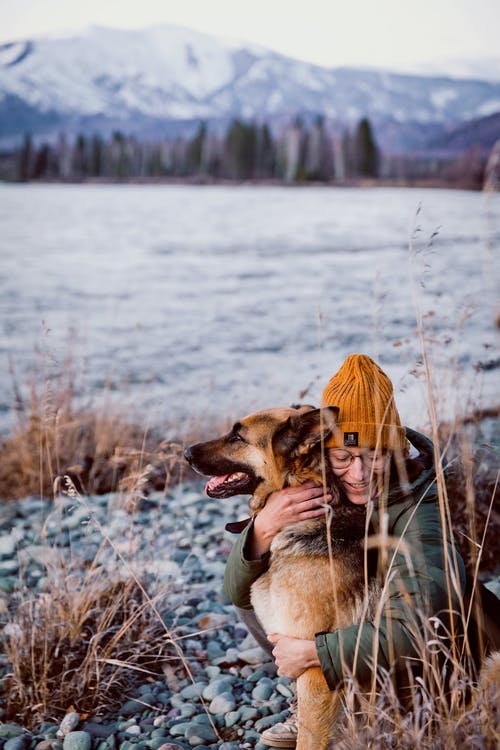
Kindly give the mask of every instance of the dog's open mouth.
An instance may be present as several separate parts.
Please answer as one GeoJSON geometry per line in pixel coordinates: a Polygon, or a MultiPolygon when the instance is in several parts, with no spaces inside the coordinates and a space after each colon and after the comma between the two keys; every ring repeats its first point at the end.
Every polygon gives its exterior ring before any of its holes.
{"type": "Polygon", "coordinates": [[[237,471],[230,474],[212,477],[206,484],[205,491],[208,496],[214,498],[224,498],[239,494],[247,494],[253,492],[255,485],[255,480],[248,474],[242,471],[237,471]]]}

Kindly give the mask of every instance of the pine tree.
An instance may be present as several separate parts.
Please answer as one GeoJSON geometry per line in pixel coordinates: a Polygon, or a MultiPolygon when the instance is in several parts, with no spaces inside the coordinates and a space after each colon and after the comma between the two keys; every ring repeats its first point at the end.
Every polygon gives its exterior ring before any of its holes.
{"type": "Polygon", "coordinates": [[[227,168],[228,176],[239,179],[248,179],[254,176],[256,160],[257,142],[257,137],[256,126],[253,124],[246,124],[238,120],[234,120],[230,126],[226,138],[226,150],[227,168]]]}
{"type": "Polygon", "coordinates": [[[187,155],[187,168],[189,173],[194,174],[200,174],[202,171],[202,160],[203,148],[207,130],[205,122],[201,122],[199,126],[196,134],[188,146],[187,155]]]}
{"type": "Polygon", "coordinates": [[[356,135],[357,171],[359,175],[367,177],[377,177],[378,174],[379,160],[378,148],[375,142],[370,122],[368,118],[363,118],[359,123],[357,128],[356,135]]]}
{"type": "Polygon", "coordinates": [[[96,177],[101,176],[103,165],[103,144],[100,135],[94,135],[91,142],[90,161],[90,175],[96,177]]]}
{"type": "Polygon", "coordinates": [[[72,162],[73,176],[81,179],[87,175],[86,152],[86,137],[82,134],[78,134],[73,151],[73,164],[72,162]]]}
{"type": "Polygon", "coordinates": [[[42,144],[36,153],[34,164],[32,177],[35,179],[43,178],[48,176],[49,168],[50,152],[50,148],[48,144],[42,144]]]}
{"type": "Polygon", "coordinates": [[[24,137],[23,144],[19,153],[18,174],[18,179],[21,181],[28,181],[31,177],[33,154],[32,136],[28,132],[24,137]]]}

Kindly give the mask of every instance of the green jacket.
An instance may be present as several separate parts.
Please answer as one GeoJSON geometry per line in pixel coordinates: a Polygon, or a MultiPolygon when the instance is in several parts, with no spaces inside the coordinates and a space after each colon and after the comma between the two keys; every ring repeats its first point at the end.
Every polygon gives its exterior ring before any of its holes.
{"type": "MultiPolygon", "coordinates": [[[[440,616],[447,625],[450,597],[453,610],[459,611],[459,598],[453,586],[447,586],[445,546],[448,550],[449,566],[459,574],[455,577],[462,596],[465,589],[465,567],[457,549],[449,540],[443,543],[443,532],[438,502],[432,443],[424,436],[407,428],[407,436],[419,453],[417,459],[407,459],[408,479],[405,487],[393,476],[385,503],[389,536],[404,539],[404,549],[395,550],[388,579],[386,602],[378,628],[378,642],[376,625],[369,621],[334,632],[316,634],[315,642],[323,673],[330,688],[334,689],[342,682],[344,673],[352,673],[362,682],[368,682],[372,672],[371,666],[375,655],[377,666],[388,669],[394,666],[397,672],[405,668],[405,657],[415,657],[416,653],[414,633],[421,631],[419,613],[440,616]]],[[[235,544],[228,559],[224,581],[224,592],[237,607],[250,608],[250,586],[269,567],[269,553],[256,561],[247,560],[245,553],[247,540],[252,528],[252,522],[242,533],[235,544]]],[[[372,518],[372,527],[378,531],[381,509],[375,506],[372,518]]],[[[388,559],[393,558],[393,549],[388,550],[388,559]]]]}

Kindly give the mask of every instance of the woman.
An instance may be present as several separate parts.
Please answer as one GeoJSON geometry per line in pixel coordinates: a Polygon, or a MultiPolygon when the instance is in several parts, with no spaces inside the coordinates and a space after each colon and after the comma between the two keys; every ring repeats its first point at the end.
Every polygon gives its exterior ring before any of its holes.
{"type": "MultiPolygon", "coordinates": [[[[460,611],[460,601],[465,588],[465,571],[463,561],[450,539],[444,539],[438,500],[433,444],[424,436],[412,430],[403,428],[395,405],[391,380],[369,356],[355,354],[349,356],[324,389],[323,405],[339,407],[339,429],[326,445],[326,453],[347,501],[367,508],[372,533],[383,532],[390,537],[402,540],[395,552],[387,550],[391,561],[387,600],[379,627],[368,621],[335,632],[318,634],[314,640],[301,640],[279,633],[271,634],[268,639],[274,646],[272,653],[281,674],[294,678],[310,667],[320,666],[332,691],[343,681],[346,668],[362,683],[369,683],[375,649],[377,666],[402,674],[407,672],[408,659],[414,660],[418,653],[415,641],[415,623],[421,623],[420,614],[439,616],[449,627],[448,611],[460,611]]],[[[265,636],[250,606],[250,586],[268,567],[271,542],[277,532],[289,525],[324,514],[322,488],[308,483],[300,487],[283,489],[272,494],[264,507],[241,534],[228,560],[224,584],[225,591],[261,645],[266,645],[265,636]]],[[[262,740],[273,747],[295,747],[296,729],[293,717],[263,733],[262,740]]]]}

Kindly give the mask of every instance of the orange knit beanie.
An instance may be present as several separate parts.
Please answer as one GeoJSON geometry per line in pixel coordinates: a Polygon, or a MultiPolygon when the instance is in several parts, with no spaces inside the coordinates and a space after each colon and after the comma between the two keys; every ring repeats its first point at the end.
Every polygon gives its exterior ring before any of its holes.
{"type": "Polygon", "coordinates": [[[395,405],[392,383],[388,377],[370,357],[360,354],[353,354],[348,356],[338,372],[330,379],[323,392],[322,403],[327,406],[335,406],[339,407],[338,429],[327,443],[327,447],[358,447],[403,450],[405,446],[405,432],[395,405]]]}

